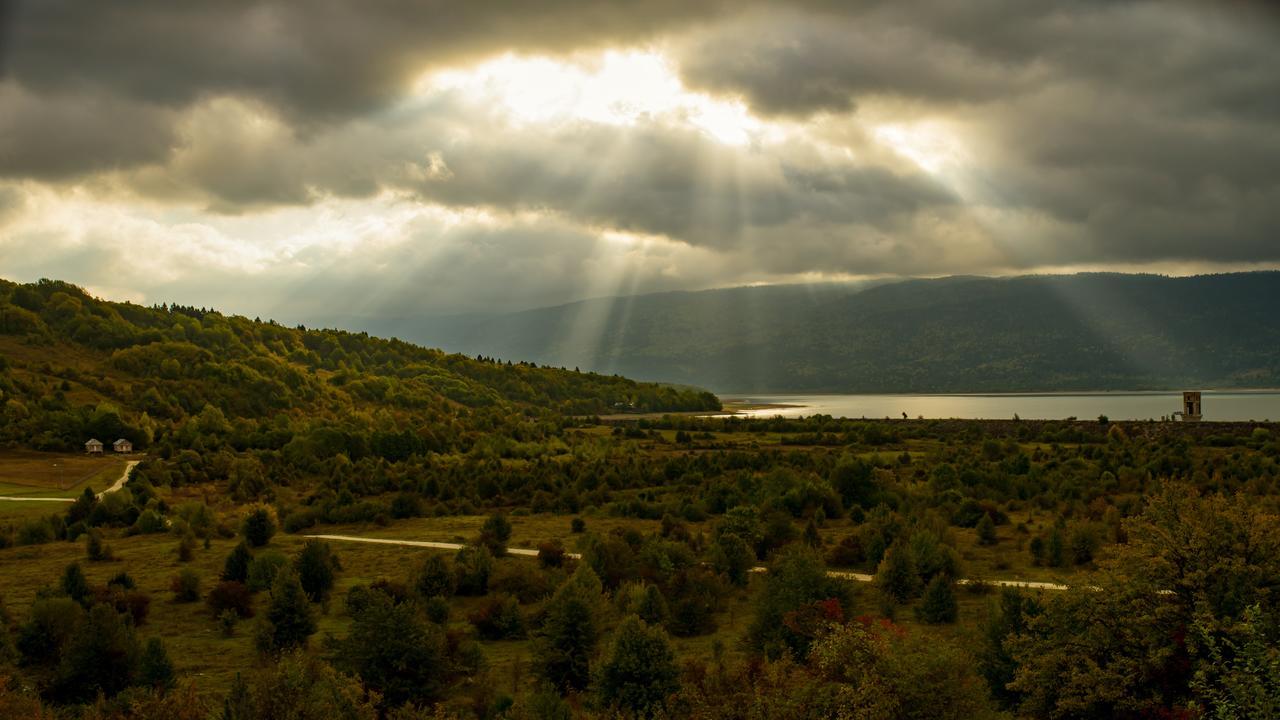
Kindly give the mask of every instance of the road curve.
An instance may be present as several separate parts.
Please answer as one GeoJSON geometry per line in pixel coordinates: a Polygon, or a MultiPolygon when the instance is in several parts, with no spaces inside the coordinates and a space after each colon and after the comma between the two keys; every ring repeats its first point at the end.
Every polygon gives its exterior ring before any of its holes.
{"type": "MultiPolygon", "coordinates": [[[[106,494],[115,492],[123,488],[133,468],[141,462],[139,459],[127,462],[122,474],[112,486],[96,494],[98,498],[102,498],[106,494]]],[[[78,498],[42,497],[30,497],[0,496],[0,501],[29,502],[47,502],[74,503],[78,498]]]]}
{"type": "MultiPolygon", "coordinates": [[[[372,538],[360,536],[320,534],[308,534],[301,537],[344,542],[351,542],[449,550],[460,550],[465,545],[457,543],[372,538]]],[[[964,585],[979,582],[998,587],[1011,587],[1042,590],[1064,591],[1072,588],[1068,585],[1048,582],[1017,580],[989,580],[959,579],[956,584],[964,585]]],[[[829,570],[827,574],[832,577],[867,583],[874,581],[874,576],[867,574],[848,571],[829,570]]],[[[537,557],[538,551],[525,548],[510,548],[506,551],[512,555],[537,557]]],[[[766,567],[757,566],[750,569],[754,573],[768,572],[766,567]]],[[[578,559],[581,554],[573,553],[566,553],[567,557],[578,559]]]]}

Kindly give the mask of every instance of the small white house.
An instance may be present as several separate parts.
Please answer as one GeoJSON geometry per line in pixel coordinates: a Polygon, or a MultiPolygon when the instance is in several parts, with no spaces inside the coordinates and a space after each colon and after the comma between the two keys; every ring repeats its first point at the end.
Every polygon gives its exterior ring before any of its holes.
{"type": "Polygon", "coordinates": [[[117,439],[113,444],[113,448],[116,453],[130,453],[134,450],[132,444],[128,439],[117,439]]]}
{"type": "Polygon", "coordinates": [[[96,439],[90,439],[85,444],[85,449],[88,454],[102,454],[104,450],[104,443],[96,439]]]}

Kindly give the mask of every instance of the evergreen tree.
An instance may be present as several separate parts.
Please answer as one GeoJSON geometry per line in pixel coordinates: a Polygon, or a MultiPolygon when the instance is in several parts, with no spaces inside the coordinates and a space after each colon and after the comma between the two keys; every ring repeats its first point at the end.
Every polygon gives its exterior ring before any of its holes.
{"type": "Polygon", "coordinates": [[[721,534],[716,540],[710,551],[710,562],[716,571],[725,575],[734,586],[745,587],[748,580],[750,571],[756,562],[755,554],[747,542],[737,535],[729,534],[721,534]]]}
{"type": "Polygon", "coordinates": [[[905,546],[895,544],[889,548],[879,566],[875,578],[876,585],[884,596],[896,603],[905,603],[918,595],[920,591],[920,580],[912,554],[905,546]]]}
{"type": "Polygon", "coordinates": [[[929,624],[955,623],[958,610],[952,581],[949,577],[940,574],[935,576],[929,583],[925,590],[921,604],[917,610],[917,617],[922,621],[929,624]]]}
{"type": "Polygon", "coordinates": [[[425,599],[436,597],[449,598],[454,594],[455,586],[455,574],[447,559],[439,553],[431,553],[424,560],[417,572],[414,581],[414,588],[421,597],[425,599]]]}
{"type": "Polygon", "coordinates": [[[232,685],[223,702],[223,708],[218,720],[257,720],[253,715],[252,700],[249,687],[238,671],[232,685]]]}
{"type": "Polygon", "coordinates": [[[635,612],[646,624],[655,626],[664,624],[670,616],[669,606],[661,590],[656,585],[646,585],[635,608],[635,612]]]}
{"type": "Polygon", "coordinates": [[[1061,527],[1056,524],[1051,531],[1046,544],[1046,560],[1047,564],[1053,567],[1062,567],[1065,563],[1065,544],[1061,527]]]}
{"type": "Polygon", "coordinates": [[[247,542],[254,547],[261,547],[267,544],[276,531],[275,523],[269,510],[264,507],[258,507],[249,513],[245,518],[242,524],[242,533],[247,542]]]}
{"type": "Polygon", "coordinates": [[[447,664],[444,632],[439,626],[424,621],[411,603],[396,603],[384,593],[372,593],[367,604],[355,615],[348,637],[337,644],[339,666],[357,675],[366,686],[383,694],[383,707],[392,708],[408,702],[421,703],[433,700],[441,688],[447,664]]]}
{"type": "Polygon", "coordinates": [[[810,518],[805,527],[802,537],[803,542],[809,547],[818,548],[822,547],[822,540],[818,531],[818,527],[813,518],[810,518]]]}
{"type": "Polygon", "coordinates": [[[92,595],[87,579],[79,563],[73,562],[66,567],[61,580],[61,590],[66,596],[79,603],[86,606],[92,595]]]}
{"type": "Polygon", "coordinates": [[[590,683],[590,659],[596,648],[600,632],[600,609],[603,602],[602,586],[599,579],[585,562],[555,593],[544,610],[543,624],[534,649],[544,679],[561,692],[582,691],[590,683]]]}
{"type": "Polygon", "coordinates": [[[175,683],[175,675],[173,667],[161,638],[153,637],[148,640],[144,648],[139,662],[138,679],[141,684],[159,691],[164,691],[172,688],[175,683]]]}
{"type": "Polygon", "coordinates": [[[679,689],[678,670],[668,636],[661,628],[650,628],[638,617],[630,616],[619,626],[612,644],[600,668],[598,688],[599,698],[603,705],[646,718],[665,706],[667,697],[679,689]]]}
{"type": "Polygon", "coordinates": [[[70,640],[62,659],[57,677],[50,695],[63,702],[86,701],[101,693],[110,698],[132,684],[136,676],[140,649],[130,623],[109,605],[99,603],[90,609],[83,625],[70,640]]]}
{"type": "Polygon", "coordinates": [[[503,513],[497,513],[488,517],[483,525],[480,536],[480,544],[487,548],[494,557],[503,557],[506,553],[506,545],[512,534],[512,525],[503,513]]]}
{"type": "Polygon", "coordinates": [[[995,545],[998,541],[995,525],[989,513],[984,512],[976,527],[978,539],[980,545],[988,546],[995,545]]]}
{"type": "Polygon", "coordinates": [[[748,632],[748,640],[752,647],[773,658],[788,650],[798,657],[804,657],[813,638],[787,623],[787,619],[797,612],[812,608],[819,603],[830,602],[831,610],[841,613],[851,605],[851,595],[847,584],[826,574],[826,567],[821,557],[809,547],[792,546],[779,555],[770,566],[764,577],[764,586],[757,597],[754,618],[748,632]]]}
{"type": "Polygon", "coordinates": [[[455,581],[457,594],[467,596],[478,596],[486,594],[488,590],[488,584],[493,565],[493,557],[486,546],[467,545],[460,549],[456,555],[454,561],[455,581]]]}
{"type": "Polygon", "coordinates": [[[249,570],[253,557],[246,543],[242,542],[236,545],[226,558],[221,578],[224,581],[246,583],[249,570]]]}
{"type": "Polygon", "coordinates": [[[308,638],[317,628],[307,596],[295,571],[290,567],[285,567],[278,572],[271,591],[271,601],[266,616],[266,625],[263,631],[265,650],[277,651],[306,646],[308,638]]]}
{"type": "Polygon", "coordinates": [[[334,558],[329,544],[322,540],[307,540],[295,563],[299,580],[309,599],[314,602],[319,602],[327,598],[335,583],[334,558]]]}

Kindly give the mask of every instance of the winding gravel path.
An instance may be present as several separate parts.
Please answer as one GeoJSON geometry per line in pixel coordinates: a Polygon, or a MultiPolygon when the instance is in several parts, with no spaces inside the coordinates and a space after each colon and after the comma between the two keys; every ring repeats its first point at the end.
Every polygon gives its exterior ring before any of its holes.
{"type": "MultiPolygon", "coordinates": [[[[309,534],[302,537],[342,542],[351,542],[449,550],[460,550],[465,545],[457,543],[373,538],[360,536],[319,534],[309,534]]],[[[1065,591],[1072,588],[1068,585],[1048,582],[1017,580],[981,580],[989,585],[1001,587],[1012,587],[1043,590],[1065,591]]],[[[874,581],[873,575],[848,571],[828,570],[828,576],[867,583],[874,581]]],[[[536,557],[538,551],[525,548],[514,548],[508,547],[507,552],[512,555],[536,557]]],[[[976,582],[971,579],[959,579],[956,584],[964,585],[976,582]]],[[[750,570],[755,573],[766,572],[768,568],[757,566],[750,570]]],[[[566,557],[581,558],[579,553],[566,553],[566,557]]]]}

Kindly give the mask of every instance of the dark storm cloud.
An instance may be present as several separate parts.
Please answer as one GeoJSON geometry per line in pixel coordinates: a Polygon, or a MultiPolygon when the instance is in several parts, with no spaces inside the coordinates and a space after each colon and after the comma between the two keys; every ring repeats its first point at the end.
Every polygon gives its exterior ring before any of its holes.
{"type": "Polygon", "coordinates": [[[797,116],[858,108],[859,103],[876,100],[906,101],[909,114],[947,116],[978,128],[976,167],[983,183],[970,202],[1029,210],[1074,226],[1083,242],[1060,245],[1055,262],[1153,261],[1172,258],[1220,261],[1280,261],[1280,245],[1274,234],[1280,214],[1280,28],[1262,4],[1174,2],[1051,3],[1021,0],[983,0],[973,3],[946,2],[831,4],[820,12],[761,10],[707,33],[692,34],[681,53],[685,81],[715,92],[739,95],[760,112],[797,116]]]}
{"type": "Polygon", "coordinates": [[[1280,263],[1280,22],[1268,3],[988,0],[600,3],[583,0],[480,2],[156,0],[113,2],[30,0],[0,22],[0,176],[14,183],[0,197],[0,222],[20,216],[26,189],[102,188],[160,206],[198,207],[220,219],[389,193],[406,202],[483,210],[511,228],[421,233],[364,262],[289,279],[310,299],[317,282],[359,292],[389,264],[412,274],[386,302],[404,305],[423,282],[463,294],[484,286],[525,298],[564,300],[594,290],[574,283],[603,231],[666,235],[685,249],[647,269],[642,287],[722,284],[794,273],[909,274],[977,273],[1100,263],[1280,263]],[[725,146],[680,118],[641,116],[630,125],[567,119],[521,123],[505,115],[498,100],[437,89],[409,98],[412,82],[427,70],[458,67],[505,52],[563,53],[652,42],[668,57],[688,88],[739,100],[758,116],[788,124],[784,139],[725,146]],[[939,120],[964,152],[962,161],[930,168],[928,146],[914,155],[876,141],[878,128],[939,120]],[[670,272],[691,253],[715,264],[705,272],[670,272]],[[520,267],[539,267],[541,274],[521,279],[520,267]]]}
{"type": "MultiPolygon", "coordinates": [[[[669,0],[621,5],[574,0],[481,2],[372,0],[355,3],[336,0],[253,1],[249,0],[130,0],[123,2],[87,2],[80,0],[32,0],[18,3],[5,24],[0,59],[9,79],[33,94],[58,98],[81,95],[135,103],[131,116],[102,116],[117,152],[81,154],[76,146],[63,153],[45,145],[32,148],[16,159],[0,155],[0,174],[68,175],[135,158],[139,161],[165,153],[169,136],[155,127],[164,123],[163,110],[184,107],[209,96],[230,95],[258,100],[283,113],[298,132],[372,111],[398,100],[412,80],[429,67],[505,51],[559,51],[640,39],[657,31],[714,12],[721,3],[669,0]]],[[[66,107],[63,112],[92,115],[93,107],[66,107]]]]}

